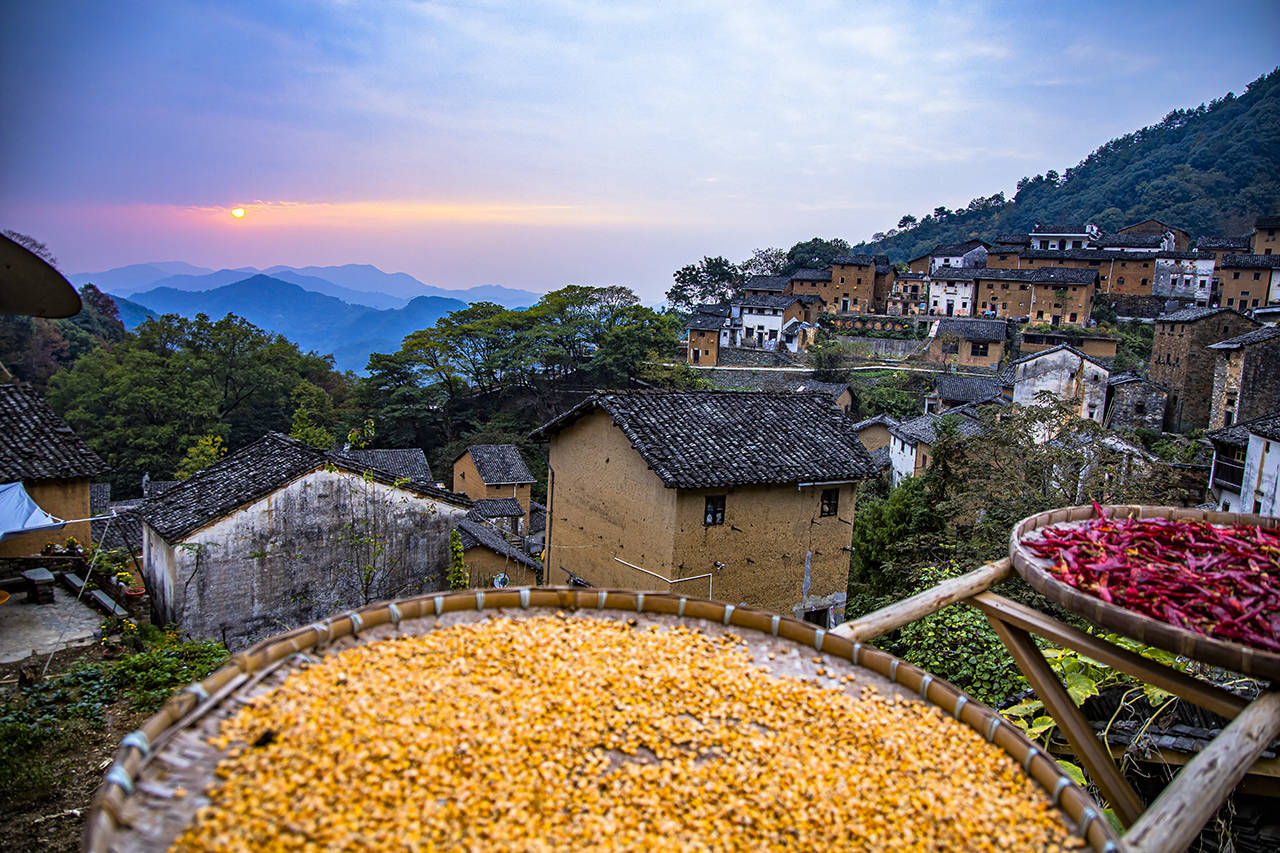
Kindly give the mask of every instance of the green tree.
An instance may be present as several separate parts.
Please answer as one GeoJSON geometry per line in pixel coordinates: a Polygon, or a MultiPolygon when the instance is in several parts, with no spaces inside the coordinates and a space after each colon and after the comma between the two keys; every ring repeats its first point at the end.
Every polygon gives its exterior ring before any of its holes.
{"type": "Polygon", "coordinates": [[[219,435],[204,435],[199,438],[195,444],[188,448],[186,454],[174,472],[176,479],[184,480],[205,469],[219,460],[225,455],[226,449],[219,435]]]}
{"type": "Polygon", "coordinates": [[[327,449],[332,448],[336,440],[329,428],[334,425],[334,414],[332,401],[326,391],[311,383],[304,380],[295,386],[291,394],[294,410],[290,432],[290,437],[317,448],[327,449]]]}
{"type": "Polygon", "coordinates": [[[782,275],[786,269],[787,263],[787,251],[774,247],[758,248],[754,250],[751,257],[742,262],[738,266],[744,278],[753,275],[782,275]]]}
{"type": "Polygon", "coordinates": [[[796,243],[787,252],[786,263],[783,273],[788,275],[802,268],[822,269],[830,265],[836,257],[851,253],[851,245],[842,238],[825,239],[816,237],[809,240],[796,243]]]}
{"type": "Polygon", "coordinates": [[[729,300],[740,292],[744,279],[741,269],[725,257],[705,257],[697,264],[686,265],[673,274],[675,284],[666,292],[666,300],[678,310],[687,312],[700,303],[716,303],[729,300]]]}
{"type": "Polygon", "coordinates": [[[464,550],[460,535],[457,529],[450,531],[450,547],[451,561],[447,579],[451,590],[463,590],[469,586],[469,572],[464,560],[464,550]]]}

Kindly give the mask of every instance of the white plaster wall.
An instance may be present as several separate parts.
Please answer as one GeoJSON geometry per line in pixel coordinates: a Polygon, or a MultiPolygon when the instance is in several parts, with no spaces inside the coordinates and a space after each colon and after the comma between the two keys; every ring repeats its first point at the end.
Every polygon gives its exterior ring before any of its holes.
{"type": "Polygon", "coordinates": [[[929,283],[929,309],[938,315],[946,315],[946,307],[949,299],[954,305],[952,316],[973,316],[973,283],[969,281],[957,281],[935,280],[929,283]]]}
{"type": "Polygon", "coordinates": [[[915,473],[916,448],[914,444],[906,442],[891,433],[889,443],[890,457],[892,469],[892,484],[896,486],[901,482],[915,473]]]}
{"type": "Polygon", "coordinates": [[[1058,350],[1016,365],[1013,401],[1016,405],[1036,405],[1038,393],[1047,391],[1060,400],[1079,400],[1078,415],[1101,423],[1105,414],[1105,398],[1109,371],[1067,350],[1058,350]]]}
{"type": "Polygon", "coordinates": [[[1242,485],[1240,506],[1232,508],[1244,512],[1256,512],[1266,515],[1277,515],[1280,510],[1277,501],[1277,492],[1280,488],[1280,442],[1263,438],[1251,433],[1246,454],[1245,468],[1242,485]]]}

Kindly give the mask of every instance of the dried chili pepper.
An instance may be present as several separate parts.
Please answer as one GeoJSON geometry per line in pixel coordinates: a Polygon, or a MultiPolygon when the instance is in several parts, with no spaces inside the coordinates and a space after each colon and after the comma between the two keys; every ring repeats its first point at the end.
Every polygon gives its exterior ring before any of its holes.
{"type": "Polygon", "coordinates": [[[1280,653],[1280,532],[1258,526],[1222,526],[1191,520],[1111,518],[1095,503],[1096,518],[1080,524],[1037,530],[1038,538],[1022,541],[1032,552],[1053,561],[1049,571],[1061,581],[1112,604],[1191,631],[1280,653]]]}

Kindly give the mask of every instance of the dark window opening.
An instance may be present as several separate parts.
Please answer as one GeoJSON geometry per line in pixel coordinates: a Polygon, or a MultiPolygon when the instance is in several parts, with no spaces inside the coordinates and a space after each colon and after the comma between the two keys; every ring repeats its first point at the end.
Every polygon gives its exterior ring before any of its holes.
{"type": "Polygon", "coordinates": [[[986,342],[971,342],[971,356],[984,357],[988,355],[988,350],[989,344],[986,342]]]}
{"type": "Polygon", "coordinates": [[[835,516],[838,511],[839,490],[836,487],[831,489],[824,489],[821,495],[820,510],[820,516],[835,516]]]}
{"type": "Polygon", "coordinates": [[[820,609],[806,610],[803,615],[803,621],[816,625],[824,629],[828,627],[828,608],[818,608],[820,609]]]}
{"type": "Polygon", "coordinates": [[[725,521],[725,509],[726,495],[718,495],[716,496],[707,496],[705,504],[704,526],[724,525],[725,521]]]}

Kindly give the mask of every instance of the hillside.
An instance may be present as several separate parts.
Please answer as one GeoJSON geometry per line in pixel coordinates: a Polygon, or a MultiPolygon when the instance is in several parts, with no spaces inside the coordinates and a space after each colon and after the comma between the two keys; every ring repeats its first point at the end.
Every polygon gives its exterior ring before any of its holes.
{"type": "Polygon", "coordinates": [[[1078,164],[1059,175],[1055,170],[1020,181],[1015,197],[1008,201],[1002,193],[973,200],[966,209],[952,212],[943,208],[900,230],[891,228],[883,239],[855,244],[854,252],[886,253],[892,261],[905,261],[930,250],[934,245],[1008,233],[1025,233],[1037,222],[1093,222],[1107,232],[1152,217],[1199,235],[1235,236],[1249,231],[1255,214],[1280,212],[1280,68],[1251,83],[1240,97],[1230,93],[1206,105],[1173,111],[1160,122],[1106,143],[1078,164]]]}
{"type": "Polygon", "coordinates": [[[270,276],[260,274],[206,291],[192,291],[161,287],[135,294],[132,302],[159,313],[176,313],[190,318],[201,312],[215,319],[233,313],[264,329],[281,334],[304,349],[334,355],[339,370],[364,370],[369,353],[374,351],[393,352],[399,349],[402,337],[412,331],[433,325],[437,318],[466,307],[463,301],[432,296],[418,297],[399,309],[375,310],[363,305],[355,305],[270,276]]]}

